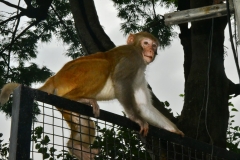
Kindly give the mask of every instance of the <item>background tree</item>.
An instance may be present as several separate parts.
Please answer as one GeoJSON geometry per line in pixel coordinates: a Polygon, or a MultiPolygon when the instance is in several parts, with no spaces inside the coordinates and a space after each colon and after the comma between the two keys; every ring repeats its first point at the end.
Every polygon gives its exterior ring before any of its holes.
{"type": "MultiPolygon", "coordinates": [[[[187,24],[183,24],[179,25],[181,32],[179,36],[183,45],[185,61],[184,62],[185,90],[185,96],[183,109],[180,117],[179,126],[184,130],[187,135],[205,142],[210,143],[225,148],[226,146],[226,135],[228,127],[229,113],[228,105],[229,95],[233,94],[238,95],[239,93],[239,85],[234,84],[226,76],[224,68],[224,30],[227,24],[227,16],[223,17],[194,22],[192,22],[191,28],[188,28],[187,24]],[[191,118],[187,116],[191,114],[191,118]]],[[[183,10],[205,6],[213,4],[213,1],[209,0],[203,1],[196,1],[180,0],[178,3],[178,9],[183,10]]]]}
{"type": "MultiPolygon", "coordinates": [[[[27,63],[32,59],[37,57],[37,43],[42,42],[50,42],[54,35],[69,46],[66,55],[75,58],[80,56],[110,49],[115,46],[108,36],[106,35],[99,22],[93,0],[72,0],[59,2],[55,0],[49,1],[28,0],[11,3],[4,0],[0,0],[0,2],[14,9],[12,13],[1,12],[0,23],[1,40],[0,47],[0,86],[7,82],[14,81],[28,85],[44,81],[48,77],[52,74],[50,70],[45,67],[39,67],[33,63],[27,63]],[[27,23],[21,29],[20,22],[25,15],[28,18],[27,23]],[[26,6],[24,9],[20,6],[26,6]],[[15,60],[13,64],[11,60],[15,60]]],[[[184,50],[184,65],[185,87],[185,94],[183,110],[180,116],[175,118],[168,108],[165,108],[163,102],[162,104],[153,93],[153,105],[174,122],[183,130],[186,135],[221,147],[226,148],[227,129],[229,116],[228,106],[229,94],[239,94],[239,85],[232,83],[226,76],[224,69],[224,48],[223,44],[224,38],[224,32],[227,22],[226,17],[212,19],[197,22],[193,22],[190,29],[187,24],[179,24],[180,32],[179,37],[184,50]]],[[[118,11],[118,16],[125,21],[121,25],[122,30],[126,34],[131,32],[146,31],[150,32],[160,39],[161,49],[170,44],[172,38],[176,35],[172,28],[164,25],[164,17],[156,12],[156,7],[163,6],[169,7],[174,5],[178,6],[178,10],[183,10],[200,7],[213,4],[212,0],[199,1],[197,0],[181,0],[177,1],[167,0],[154,0],[156,1],[142,0],[137,1],[131,0],[113,0],[114,4],[118,11]]],[[[11,104],[9,103],[1,108],[7,115],[11,115],[11,104]]]]}

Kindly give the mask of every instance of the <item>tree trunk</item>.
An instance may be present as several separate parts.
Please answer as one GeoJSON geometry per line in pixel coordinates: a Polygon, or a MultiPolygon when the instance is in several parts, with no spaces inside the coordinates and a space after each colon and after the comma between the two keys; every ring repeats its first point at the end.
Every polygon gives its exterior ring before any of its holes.
{"type": "Polygon", "coordinates": [[[75,22],[75,26],[79,37],[79,39],[85,52],[85,53],[90,54],[95,53],[101,51],[105,51],[111,49],[115,47],[115,45],[106,34],[100,24],[97,14],[95,6],[93,0],[70,0],[70,8],[75,22]]]}
{"type": "MultiPolygon", "coordinates": [[[[184,48],[185,58],[188,57],[185,61],[184,69],[185,73],[185,98],[184,105],[178,125],[184,132],[187,136],[225,148],[226,146],[226,136],[229,114],[228,108],[229,88],[229,81],[225,75],[224,64],[224,32],[227,22],[227,17],[222,17],[213,19],[195,22],[191,22],[191,34],[186,32],[186,26],[180,25],[181,33],[180,37],[184,48]],[[188,48],[186,41],[186,37],[188,37],[192,46],[188,48]]],[[[195,8],[210,5],[210,1],[204,1],[192,0],[190,4],[190,8],[195,8]]],[[[183,1],[178,2],[182,3],[183,1]]]]}

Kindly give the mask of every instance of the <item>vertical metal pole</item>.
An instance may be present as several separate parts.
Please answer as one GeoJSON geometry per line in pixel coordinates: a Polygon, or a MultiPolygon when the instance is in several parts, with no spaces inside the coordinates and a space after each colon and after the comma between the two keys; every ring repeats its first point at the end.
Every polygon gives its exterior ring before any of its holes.
{"type": "Polygon", "coordinates": [[[14,90],[13,98],[12,117],[11,127],[10,142],[9,160],[29,160],[30,158],[30,152],[31,136],[31,132],[33,105],[33,92],[30,91],[32,90],[28,88],[23,86],[19,86],[18,88],[14,90]]]}
{"type": "Polygon", "coordinates": [[[235,13],[237,24],[238,36],[239,41],[240,39],[240,7],[239,9],[240,5],[240,0],[233,0],[234,8],[235,9],[235,13]]]}

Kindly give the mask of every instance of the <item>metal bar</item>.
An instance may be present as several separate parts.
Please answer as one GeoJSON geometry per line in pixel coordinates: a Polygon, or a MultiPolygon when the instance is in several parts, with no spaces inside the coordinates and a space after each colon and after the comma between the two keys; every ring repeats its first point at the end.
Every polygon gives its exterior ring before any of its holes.
{"type": "MultiPolygon", "coordinates": [[[[192,9],[181,11],[174,12],[172,13],[168,13],[164,15],[165,19],[165,25],[169,25],[185,23],[189,22],[196,21],[213,18],[224,16],[228,15],[227,14],[227,10],[226,5],[224,2],[223,4],[219,4],[192,9]]],[[[234,8],[231,0],[230,3],[230,11],[233,12],[234,12],[234,8]]],[[[238,1],[240,0],[236,0],[234,1],[238,1]]]]}
{"type": "MultiPolygon", "coordinates": [[[[33,91],[34,97],[36,100],[41,102],[55,106],[56,106],[61,110],[66,110],[81,114],[81,115],[85,115],[90,117],[94,117],[93,111],[92,107],[89,106],[81,103],[64,98],[51,94],[35,89],[30,89],[32,88],[25,87],[25,88],[33,91]]],[[[140,130],[140,129],[139,125],[129,119],[119,115],[115,114],[102,110],[101,109],[99,118],[98,119],[109,122],[125,127],[129,127],[134,130],[140,130]]]]}
{"type": "Polygon", "coordinates": [[[13,102],[11,127],[10,140],[9,160],[26,160],[30,159],[30,154],[31,134],[32,117],[33,105],[33,100],[34,100],[32,91],[24,87],[21,86],[14,90],[13,102]]]}
{"type": "Polygon", "coordinates": [[[233,5],[235,10],[235,14],[237,23],[238,37],[239,41],[240,39],[240,7],[239,9],[240,5],[240,0],[233,0],[233,5]]]}

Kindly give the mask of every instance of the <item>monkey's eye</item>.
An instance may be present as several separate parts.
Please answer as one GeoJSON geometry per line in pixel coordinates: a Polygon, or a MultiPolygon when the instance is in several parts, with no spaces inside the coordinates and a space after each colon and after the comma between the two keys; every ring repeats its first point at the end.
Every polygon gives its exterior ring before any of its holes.
{"type": "Polygon", "coordinates": [[[148,45],[148,42],[146,41],[144,41],[144,45],[148,45]]]}
{"type": "Polygon", "coordinates": [[[157,48],[157,45],[155,44],[153,44],[152,47],[157,48]]]}

